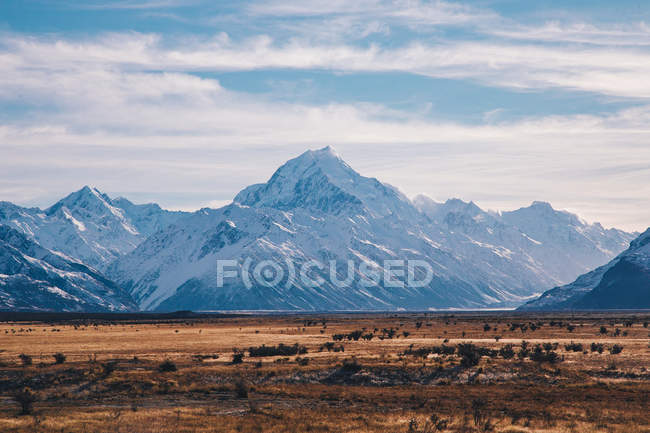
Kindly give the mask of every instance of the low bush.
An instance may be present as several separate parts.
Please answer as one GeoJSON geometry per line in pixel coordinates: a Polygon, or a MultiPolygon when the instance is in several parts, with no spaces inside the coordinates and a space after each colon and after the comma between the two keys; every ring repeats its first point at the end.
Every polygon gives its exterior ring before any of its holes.
{"type": "Polygon", "coordinates": [[[513,345],[508,344],[499,349],[499,354],[502,358],[506,359],[510,359],[514,357],[515,353],[513,349],[513,345]]]}
{"type": "Polygon", "coordinates": [[[28,366],[32,365],[33,361],[32,357],[30,355],[24,354],[20,354],[19,357],[21,361],[24,366],[28,366]]]}
{"type": "Polygon", "coordinates": [[[582,344],[578,343],[570,342],[572,343],[567,344],[564,346],[566,351],[569,352],[583,352],[584,349],[582,344]]]}
{"type": "Polygon", "coordinates": [[[249,347],[249,356],[254,357],[279,356],[288,356],[299,355],[307,353],[307,348],[304,346],[302,346],[297,343],[291,346],[281,343],[277,346],[267,346],[263,345],[258,347],[249,347]]]}
{"type": "Polygon", "coordinates": [[[159,371],[162,372],[175,372],[177,371],[177,367],[175,363],[170,360],[166,360],[160,364],[159,367],[159,371]]]}
{"type": "Polygon", "coordinates": [[[238,398],[243,399],[248,398],[249,391],[249,387],[247,383],[242,379],[237,379],[234,384],[234,388],[235,396],[238,398]]]}
{"type": "Polygon", "coordinates": [[[345,359],[342,364],[341,369],[343,371],[349,373],[355,373],[361,370],[362,368],[361,364],[358,362],[356,358],[353,358],[349,359],[345,359]]]}
{"type": "Polygon", "coordinates": [[[556,352],[551,350],[547,350],[540,345],[536,345],[531,353],[530,358],[533,361],[540,363],[548,362],[549,363],[554,363],[559,361],[559,357],[556,352]]]}
{"type": "Polygon", "coordinates": [[[24,388],[17,392],[13,396],[14,400],[20,405],[21,409],[20,415],[29,415],[33,413],[33,405],[37,400],[37,394],[28,388],[24,388]]]}
{"type": "Polygon", "coordinates": [[[240,364],[243,362],[244,352],[236,350],[234,350],[233,353],[233,357],[231,363],[232,365],[240,364]]]}
{"type": "Polygon", "coordinates": [[[602,343],[598,343],[592,342],[590,348],[591,352],[594,352],[603,353],[604,349],[604,347],[602,343]]]}
{"type": "Polygon", "coordinates": [[[468,368],[475,366],[480,362],[481,354],[480,348],[470,343],[465,343],[457,345],[457,350],[458,354],[461,358],[461,366],[468,368]]]}
{"type": "Polygon", "coordinates": [[[403,355],[409,355],[416,356],[424,358],[430,354],[447,355],[452,355],[456,352],[456,348],[452,346],[447,346],[443,344],[439,346],[433,346],[425,347],[414,349],[412,345],[404,351],[403,355]]]}
{"type": "Polygon", "coordinates": [[[610,354],[615,355],[619,354],[623,351],[623,347],[622,345],[614,344],[610,349],[610,354]]]}

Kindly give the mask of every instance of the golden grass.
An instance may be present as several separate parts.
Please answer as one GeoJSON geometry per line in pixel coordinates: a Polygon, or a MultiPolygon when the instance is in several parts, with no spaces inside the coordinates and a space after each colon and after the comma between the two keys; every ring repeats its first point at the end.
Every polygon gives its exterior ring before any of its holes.
{"type": "Polygon", "coordinates": [[[436,431],[430,416],[443,421],[444,432],[474,432],[487,429],[475,420],[474,402],[483,400],[478,415],[492,432],[649,432],[650,358],[648,316],[612,315],[470,315],[377,314],[373,315],[261,316],[159,323],[68,324],[0,323],[0,432],[415,432],[436,431]],[[483,357],[477,366],[462,368],[457,355],[421,358],[401,354],[408,348],[467,342],[495,350],[507,344],[519,345],[523,339],[531,343],[557,343],[562,362],[550,365],[524,360],[483,357]],[[296,356],[251,358],[246,351],[242,364],[231,365],[233,350],[281,343],[306,345],[308,365],[298,365],[296,356]],[[319,351],[333,336],[361,329],[376,336],[370,341],[342,341],[345,352],[319,351]],[[32,416],[17,416],[19,409],[12,396],[26,385],[39,394],[32,416]],[[563,346],[571,342],[582,343],[588,353],[566,351],[563,346]],[[527,324],[544,323],[537,331],[512,329],[512,324],[527,324]],[[160,372],[159,364],[170,359],[179,369],[174,372],[160,372]],[[355,358],[360,370],[348,371],[341,368],[342,361],[355,358]],[[378,338],[384,328],[394,328],[399,338],[378,338]],[[605,345],[604,354],[592,353],[588,347],[594,341],[605,345]],[[18,356],[24,353],[34,358],[32,366],[23,366],[18,356]],[[612,355],[606,350],[616,343],[624,347],[622,354],[612,355]],[[52,355],[58,352],[65,354],[66,362],[56,366],[52,355]],[[600,335],[600,326],[608,327],[608,334],[600,335]]]}

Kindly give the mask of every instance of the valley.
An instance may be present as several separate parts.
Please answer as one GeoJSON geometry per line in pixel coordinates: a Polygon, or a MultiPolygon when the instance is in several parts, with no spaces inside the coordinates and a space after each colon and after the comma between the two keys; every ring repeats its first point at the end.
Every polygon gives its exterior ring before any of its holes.
{"type": "Polygon", "coordinates": [[[6,317],[0,328],[0,431],[7,432],[255,432],[574,432],[647,432],[650,426],[647,410],[650,393],[650,313],[449,313],[385,313],[234,315],[40,315],[6,317]],[[21,415],[20,401],[27,402],[27,414],[21,415]]]}

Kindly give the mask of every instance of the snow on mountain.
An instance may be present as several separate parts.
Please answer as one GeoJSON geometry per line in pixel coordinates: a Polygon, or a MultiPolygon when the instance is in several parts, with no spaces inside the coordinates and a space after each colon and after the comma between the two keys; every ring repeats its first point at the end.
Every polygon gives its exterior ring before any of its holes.
{"type": "MultiPolygon", "coordinates": [[[[281,309],[327,310],[515,307],[546,289],[568,282],[587,270],[603,264],[625,248],[634,235],[581,221],[578,217],[540,202],[512,212],[485,212],[473,202],[451,199],[441,204],[421,195],[411,201],[394,187],[357,173],[329,147],[306,152],[282,165],[266,183],[249,186],[239,193],[232,204],[218,210],[206,209],[191,213],[165,211],[155,204],[136,205],[124,198],[112,199],[94,188],[84,187],[44,210],[0,202],[0,224],[7,224],[60,257],[85,263],[104,272],[130,292],[140,309],[176,310],[281,309]],[[424,260],[432,269],[432,280],[421,287],[387,285],[381,264],[386,260],[424,260]],[[283,278],[270,285],[257,278],[249,285],[243,268],[252,269],[266,259],[282,265],[283,278]],[[217,286],[217,260],[235,260],[237,275],[217,286]],[[308,271],[319,283],[307,284],[296,272],[314,260],[320,265],[308,271]],[[347,275],[346,261],[354,263],[351,282],[339,286],[335,281],[347,275]],[[376,284],[364,284],[374,272],[379,272],[376,284]],[[330,276],[329,262],[339,264],[330,276]]],[[[414,269],[420,277],[424,270],[414,269]]],[[[396,279],[406,280],[408,273],[396,279]]],[[[12,279],[27,281],[21,276],[12,279]]]]}
{"type": "Polygon", "coordinates": [[[550,204],[543,202],[534,202],[531,206],[510,212],[503,212],[500,217],[505,223],[515,226],[528,236],[540,242],[539,248],[535,251],[538,255],[538,259],[542,261],[550,272],[555,272],[559,281],[571,281],[579,275],[604,264],[627,247],[629,243],[639,233],[627,233],[617,229],[605,229],[598,223],[588,224],[575,215],[565,211],[559,211],[552,208],[550,204]]]}
{"type": "Polygon", "coordinates": [[[635,235],[615,229],[606,230],[599,223],[589,224],[570,212],[554,210],[550,204],[542,202],[533,202],[530,206],[513,211],[500,213],[484,211],[472,202],[468,203],[458,199],[451,199],[443,203],[437,203],[425,196],[419,196],[414,199],[416,206],[436,223],[443,226],[448,236],[457,238],[454,243],[480,242],[501,247],[509,251],[513,260],[526,264],[540,276],[540,287],[547,287],[574,280],[578,275],[605,263],[618,253],[624,250],[635,235]]]}
{"type": "Polygon", "coordinates": [[[279,209],[289,209],[300,208],[336,214],[353,211],[367,212],[374,217],[383,217],[392,215],[403,219],[420,217],[410,200],[395,188],[372,178],[363,177],[351,168],[330,146],[316,151],[308,151],[286,163],[278,169],[267,183],[253,185],[246,188],[235,197],[234,201],[243,205],[255,207],[267,207],[279,209]]]}
{"type": "MultiPolygon", "coordinates": [[[[116,260],[106,272],[129,290],[141,308],[165,310],[299,309],[316,310],[470,308],[515,306],[544,289],[567,281],[564,268],[556,273],[547,267],[558,248],[543,244],[554,240],[546,236],[539,240],[506,219],[528,221],[517,213],[507,216],[482,211],[477,205],[458,200],[436,203],[421,197],[412,202],[395,188],[356,173],[330,147],[304,153],[281,166],[266,183],[249,186],[236,196],[233,204],[217,210],[205,209],[183,217],[167,228],[154,234],[132,251],[116,260]],[[267,259],[281,264],[292,263],[298,270],[313,259],[327,266],[332,259],[344,267],[347,259],[355,263],[352,283],[339,287],[330,277],[328,269],[311,269],[312,274],[323,279],[314,288],[289,272],[287,264],[284,278],[270,287],[256,280],[248,287],[242,276],[247,257],[255,264],[267,259]],[[425,260],[433,269],[433,280],[423,287],[388,287],[384,282],[368,287],[362,283],[364,273],[358,269],[362,263],[377,270],[384,260],[425,260]],[[227,279],[220,288],[217,283],[217,259],[237,261],[237,276],[227,279]]],[[[571,262],[573,278],[585,269],[586,263],[571,262]]],[[[347,269],[335,269],[336,276],[343,279],[347,274],[347,269]]],[[[598,245],[608,245],[615,250],[615,242],[600,239],[598,245]]],[[[563,243],[564,255],[572,254],[572,245],[563,243]]],[[[602,259],[602,264],[625,247],[602,259]]]]}
{"type": "Polygon", "coordinates": [[[137,309],[129,294],[104,277],[99,272],[61,254],[45,249],[22,233],[5,225],[0,225],[0,310],[87,311],[128,311],[137,309]]]}
{"type": "Polygon", "coordinates": [[[573,282],[564,286],[554,288],[546,292],[540,297],[521,306],[520,310],[625,309],[650,309],[650,228],[642,234],[630,243],[629,248],[605,265],[597,268],[579,277],[573,282]]]}
{"type": "Polygon", "coordinates": [[[24,233],[48,249],[59,251],[98,269],[103,269],[118,257],[131,251],[148,236],[175,221],[184,213],[166,211],[154,204],[136,205],[123,198],[113,200],[96,189],[85,186],[80,190],[72,193],[47,209],[25,208],[6,202],[0,202],[0,224],[6,224],[24,233]]]}

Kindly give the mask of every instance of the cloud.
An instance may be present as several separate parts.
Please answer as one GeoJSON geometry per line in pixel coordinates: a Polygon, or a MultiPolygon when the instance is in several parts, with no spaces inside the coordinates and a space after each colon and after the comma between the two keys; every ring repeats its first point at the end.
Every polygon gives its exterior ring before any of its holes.
{"type": "Polygon", "coordinates": [[[4,37],[1,44],[7,49],[0,55],[7,59],[0,68],[5,74],[0,91],[7,93],[12,72],[22,75],[22,69],[49,71],[89,68],[129,70],[202,71],[234,71],[272,69],[328,70],[342,72],[399,72],[439,78],[469,79],[491,86],[527,90],[562,88],[628,98],[650,98],[650,81],[645,79],[650,73],[650,52],[635,47],[592,47],[524,45],[482,41],[437,43],[411,42],[399,47],[383,48],[374,44],[366,47],[342,44],[315,44],[295,39],[282,44],[275,43],[269,36],[258,36],[234,42],[224,33],[208,39],[163,40],[158,34],[107,34],[91,41],[73,42],[65,39],[4,37]]]}
{"type": "Polygon", "coordinates": [[[494,12],[464,4],[438,0],[434,1],[404,0],[393,1],[379,0],[362,0],[354,2],[335,0],[326,2],[311,0],[299,2],[291,2],[284,0],[256,2],[249,5],[247,12],[253,15],[281,17],[314,17],[343,16],[386,20],[396,24],[418,26],[455,25],[487,20],[498,17],[494,12]]]}
{"type": "MultiPolygon", "coordinates": [[[[28,104],[30,114],[1,125],[0,198],[30,204],[42,204],[84,184],[93,184],[108,192],[160,201],[163,206],[185,209],[229,200],[245,185],[266,180],[281,163],[309,148],[333,144],[355,169],[401,187],[409,196],[421,192],[440,198],[455,196],[475,200],[484,207],[506,209],[526,204],[535,198],[579,211],[586,218],[628,228],[643,229],[650,217],[642,204],[650,192],[647,178],[650,168],[650,104],[609,115],[547,116],[503,123],[493,118],[489,124],[467,125],[433,120],[419,113],[395,111],[378,104],[330,104],[314,105],[277,101],[266,97],[227,90],[217,80],[195,76],[183,71],[155,72],[146,69],[168,55],[178,60],[182,54],[163,51],[157,38],[134,35],[126,38],[124,56],[115,61],[116,36],[89,44],[21,42],[21,50],[10,51],[0,79],[0,98],[28,104]],[[92,49],[94,56],[84,56],[92,49]]],[[[184,66],[200,64],[183,60],[184,66]]]]}
{"type": "Polygon", "coordinates": [[[185,7],[190,6],[197,3],[197,1],[187,0],[123,0],[121,1],[111,1],[107,2],[103,1],[87,1],[71,4],[62,4],[65,6],[76,9],[110,10],[117,10],[121,9],[130,10],[159,9],[185,7]]]}
{"type": "Polygon", "coordinates": [[[556,21],[551,21],[538,26],[520,24],[505,28],[483,29],[484,32],[511,40],[522,40],[542,42],[565,43],[572,43],[607,46],[650,46],[650,28],[645,22],[618,24],[606,26],[598,26],[593,24],[581,22],[569,23],[563,23],[556,21]]]}
{"type": "MultiPolygon", "coordinates": [[[[650,168],[650,114],[649,53],[639,44],[620,47],[605,43],[614,36],[602,35],[602,45],[558,44],[567,34],[576,39],[593,30],[544,29],[547,44],[533,43],[535,31],[525,27],[515,34],[487,40],[409,40],[396,45],[360,44],[324,36],[319,39],[290,38],[281,42],[267,34],[233,40],[223,32],[212,37],[173,37],[129,32],[103,34],[81,40],[52,35],[38,37],[13,34],[0,35],[0,100],[8,107],[19,105],[27,114],[13,117],[8,113],[0,127],[0,198],[7,200],[41,205],[84,184],[93,184],[108,192],[160,201],[165,206],[184,209],[227,202],[245,185],[266,180],[278,165],[308,148],[333,144],[355,169],[401,187],[409,196],[423,191],[437,198],[460,196],[490,208],[509,209],[539,199],[580,212],[586,218],[626,228],[644,229],[650,219],[646,203],[650,190],[647,180],[650,168]],[[325,70],[335,72],[394,72],[478,81],[487,85],[526,90],[565,88],[632,99],[641,106],[606,115],[547,116],[504,122],[496,111],[486,113],[485,124],[469,125],[435,120],[422,113],[392,110],[380,104],[345,103],[305,104],[229,90],[215,79],[197,77],[196,72],[259,70],[264,69],[325,70]]],[[[321,12],[344,28],[348,22],[341,4],[334,2],[321,12]]],[[[351,33],[382,32],[383,17],[375,27],[353,29],[351,33]]]]}

